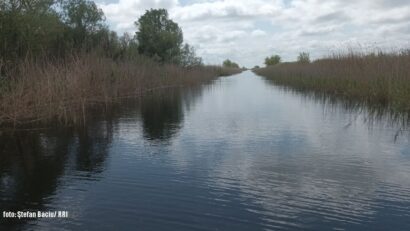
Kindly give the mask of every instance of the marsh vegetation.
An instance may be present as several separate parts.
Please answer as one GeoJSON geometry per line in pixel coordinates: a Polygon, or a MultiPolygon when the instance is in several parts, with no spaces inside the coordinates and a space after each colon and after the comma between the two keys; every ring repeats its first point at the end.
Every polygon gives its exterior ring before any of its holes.
{"type": "Polygon", "coordinates": [[[254,69],[254,72],[271,80],[278,85],[292,88],[301,91],[310,91],[320,94],[325,94],[329,96],[335,96],[342,99],[359,101],[371,105],[396,113],[410,113],[410,50],[402,50],[395,52],[377,52],[369,53],[353,52],[334,54],[324,58],[311,62],[307,53],[302,53],[299,57],[297,62],[291,63],[279,63],[262,68],[254,69]]]}
{"type": "Polygon", "coordinates": [[[230,75],[240,70],[208,66],[200,66],[189,68],[183,68],[170,64],[160,65],[156,62],[141,56],[132,60],[126,60],[119,62],[93,54],[86,54],[78,56],[73,56],[62,61],[52,63],[47,61],[34,61],[30,60],[24,61],[11,71],[7,72],[7,76],[18,76],[10,79],[3,83],[0,95],[0,125],[16,125],[53,120],[57,120],[66,124],[79,123],[86,121],[88,107],[99,106],[107,107],[111,104],[125,98],[139,97],[147,92],[156,91],[167,88],[175,88],[195,85],[209,81],[223,75],[230,75]]]}

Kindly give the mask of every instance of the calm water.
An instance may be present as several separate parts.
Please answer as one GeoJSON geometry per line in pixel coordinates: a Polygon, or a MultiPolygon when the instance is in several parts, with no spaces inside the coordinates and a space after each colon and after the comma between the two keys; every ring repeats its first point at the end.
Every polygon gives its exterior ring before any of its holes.
{"type": "Polygon", "coordinates": [[[59,129],[17,133],[12,136],[2,136],[0,146],[0,210],[13,211],[23,210],[42,211],[65,210],[69,212],[69,219],[1,219],[0,228],[30,230],[34,229],[101,230],[356,230],[410,230],[410,142],[408,133],[397,137],[398,128],[384,120],[370,122],[365,113],[348,110],[340,105],[327,105],[320,101],[281,89],[247,71],[237,76],[222,78],[202,88],[147,96],[139,102],[130,103],[102,118],[96,118],[83,129],[59,129]]]}

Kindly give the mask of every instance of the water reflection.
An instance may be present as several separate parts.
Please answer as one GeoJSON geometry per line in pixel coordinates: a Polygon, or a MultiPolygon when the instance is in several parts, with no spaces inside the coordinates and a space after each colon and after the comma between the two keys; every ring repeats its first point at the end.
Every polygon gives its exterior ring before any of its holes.
{"type": "Polygon", "coordinates": [[[147,95],[141,103],[141,114],[143,126],[144,137],[150,140],[167,140],[177,133],[180,128],[180,125],[183,119],[184,113],[183,111],[181,91],[174,90],[163,93],[147,95]]]}
{"type": "MultiPolygon", "coordinates": [[[[110,123],[91,123],[84,128],[78,129],[59,129],[52,131],[48,130],[43,132],[16,132],[8,136],[2,136],[0,141],[3,147],[0,151],[0,188],[1,208],[8,211],[45,210],[49,202],[53,197],[60,183],[60,179],[70,171],[85,172],[95,174],[103,171],[103,165],[107,156],[107,151],[112,139],[112,128],[110,123]]],[[[92,179],[96,179],[94,175],[92,179]]]]}
{"type": "Polygon", "coordinates": [[[113,123],[108,121],[107,122],[103,122],[96,126],[90,127],[86,129],[80,131],[77,136],[76,143],[77,143],[75,160],[76,162],[75,166],[77,171],[84,171],[96,173],[102,172],[104,168],[103,166],[108,154],[108,150],[110,146],[112,141],[113,131],[113,123]]]}
{"type": "Polygon", "coordinates": [[[178,133],[183,123],[185,113],[191,110],[197,99],[201,97],[203,90],[211,87],[211,85],[204,85],[199,87],[195,86],[186,89],[178,88],[172,89],[150,94],[143,97],[143,99],[140,103],[140,111],[144,136],[147,140],[156,141],[163,141],[165,142],[169,140],[178,133]]]}
{"type": "MultiPolygon", "coordinates": [[[[410,121],[410,114],[408,113],[394,111],[387,103],[381,104],[374,104],[361,100],[357,100],[350,98],[345,98],[338,96],[330,95],[322,92],[310,91],[312,90],[294,88],[286,86],[279,86],[271,79],[261,77],[264,82],[276,88],[276,89],[284,91],[290,94],[301,95],[304,101],[309,102],[317,102],[328,112],[332,114],[341,113],[340,110],[344,110],[352,115],[352,121],[361,118],[363,122],[367,124],[371,127],[375,125],[378,126],[382,125],[396,128],[396,140],[400,134],[401,135],[407,131],[409,131],[410,121]]],[[[345,125],[350,127],[351,122],[345,125]]]]}

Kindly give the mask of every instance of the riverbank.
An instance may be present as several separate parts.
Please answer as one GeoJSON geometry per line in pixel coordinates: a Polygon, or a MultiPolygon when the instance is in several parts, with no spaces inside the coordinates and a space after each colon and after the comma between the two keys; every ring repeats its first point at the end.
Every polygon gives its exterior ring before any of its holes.
{"type": "Polygon", "coordinates": [[[93,54],[86,54],[68,58],[63,61],[52,62],[27,60],[22,62],[3,76],[0,93],[0,126],[9,125],[15,126],[55,120],[65,124],[77,124],[86,121],[88,108],[95,105],[103,107],[121,99],[138,97],[146,93],[166,88],[182,87],[200,84],[214,79],[218,77],[239,73],[240,69],[231,69],[214,66],[202,66],[185,68],[174,65],[160,64],[142,56],[131,60],[116,61],[93,54]]]}
{"type": "Polygon", "coordinates": [[[317,93],[340,97],[344,99],[353,100],[358,100],[365,103],[382,107],[390,111],[402,113],[410,113],[410,49],[398,52],[386,53],[381,52],[369,54],[353,53],[333,55],[327,58],[320,59],[312,63],[285,63],[258,69],[254,69],[255,73],[268,79],[272,80],[275,84],[303,91],[311,91],[317,93]]]}

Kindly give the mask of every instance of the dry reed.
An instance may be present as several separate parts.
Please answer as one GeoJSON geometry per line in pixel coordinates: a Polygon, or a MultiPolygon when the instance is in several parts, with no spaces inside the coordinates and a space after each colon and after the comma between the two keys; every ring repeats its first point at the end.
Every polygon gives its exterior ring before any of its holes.
{"type": "Polygon", "coordinates": [[[374,105],[383,107],[395,112],[410,112],[410,50],[402,50],[404,51],[386,53],[382,52],[372,53],[368,54],[355,52],[351,52],[343,54],[334,54],[326,58],[320,59],[310,64],[296,63],[285,63],[269,67],[254,70],[257,74],[272,80],[276,84],[293,88],[299,90],[321,93],[338,96],[350,100],[358,100],[374,106],[374,105]]]}
{"type": "Polygon", "coordinates": [[[205,67],[183,68],[172,65],[161,65],[144,57],[140,57],[133,60],[115,62],[111,59],[91,54],[74,56],[62,61],[55,62],[26,60],[19,64],[12,70],[7,71],[5,77],[1,77],[0,102],[0,126],[9,125],[17,126],[23,124],[56,120],[69,124],[86,122],[88,108],[92,105],[107,105],[121,98],[137,97],[147,92],[166,88],[187,86],[197,84],[214,79],[219,76],[233,74],[239,70],[229,70],[218,67],[205,67]]]}

